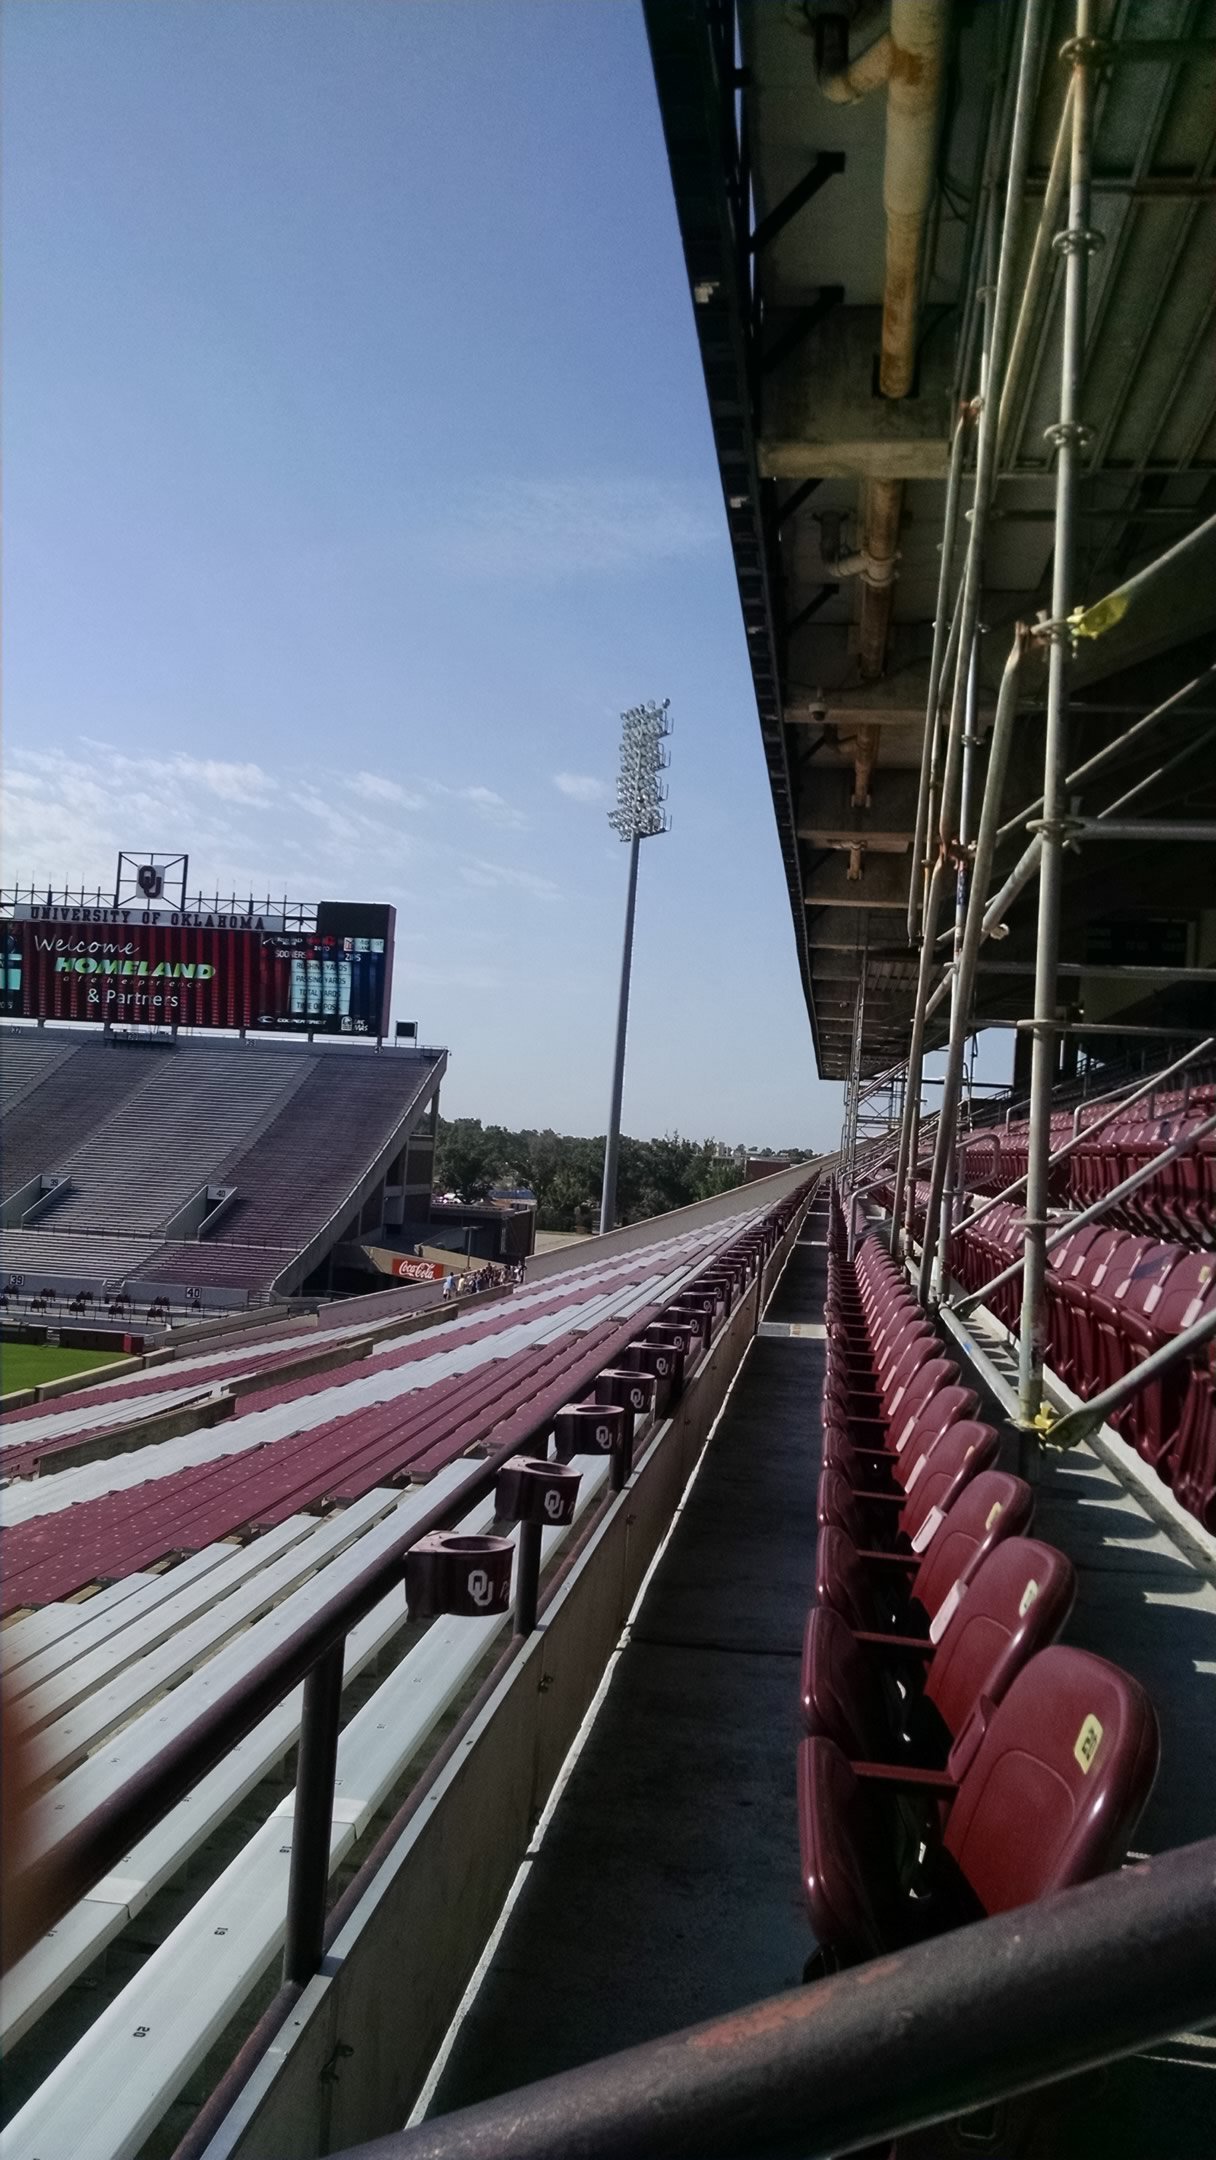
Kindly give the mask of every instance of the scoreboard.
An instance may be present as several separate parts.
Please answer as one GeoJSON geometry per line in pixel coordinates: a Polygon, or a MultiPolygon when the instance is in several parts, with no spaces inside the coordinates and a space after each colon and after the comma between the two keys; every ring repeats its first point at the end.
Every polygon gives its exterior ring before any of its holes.
{"type": "Polygon", "coordinates": [[[287,1031],[379,1039],[388,1034],[395,912],[390,906],[320,902],[313,929],[286,928],[272,917],[174,910],[37,907],[13,908],[0,926],[0,1010],[6,1017],[263,1032],[287,1031]]]}

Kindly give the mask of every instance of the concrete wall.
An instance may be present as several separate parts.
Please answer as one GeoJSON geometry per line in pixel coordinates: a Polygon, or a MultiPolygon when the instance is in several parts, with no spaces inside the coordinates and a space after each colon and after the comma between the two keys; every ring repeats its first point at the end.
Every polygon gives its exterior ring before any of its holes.
{"type": "Polygon", "coordinates": [[[207,2149],[206,2160],[308,2160],[399,2128],[406,2118],[498,1916],[547,1798],[605,1670],[626,1618],[799,1231],[801,1210],[757,1283],[753,1284],[688,1385],[673,1417],[657,1429],[624,1492],[610,1501],[552,1602],[362,1898],[314,1979],[207,2149]]]}
{"type": "Polygon", "coordinates": [[[816,1173],[825,1158],[797,1166],[656,1218],[651,1218],[549,1253],[535,1254],[527,1263],[526,1273],[529,1283],[579,1267],[599,1264],[603,1259],[630,1252],[654,1240],[676,1237],[697,1228],[723,1221],[732,1215],[773,1206],[816,1173]]]}

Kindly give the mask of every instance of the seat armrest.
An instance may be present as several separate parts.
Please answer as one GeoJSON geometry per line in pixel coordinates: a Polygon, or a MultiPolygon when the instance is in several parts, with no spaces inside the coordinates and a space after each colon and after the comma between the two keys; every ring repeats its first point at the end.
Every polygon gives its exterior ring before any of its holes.
{"type": "Polygon", "coordinates": [[[853,1631],[854,1641],[890,1649],[897,1649],[915,1653],[926,1658],[932,1657],[936,1646],[927,1638],[915,1637],[892,1633],[865,1631],[853,1631]]]}
{"type": "Polygon", "coordinates": [[[958,1790],[957,1782],[947,1772],[911,1766],[852,1761],[850,1767],[855,1777],[873,1782],[931,1791],[953,1796],[958,1790]]]}

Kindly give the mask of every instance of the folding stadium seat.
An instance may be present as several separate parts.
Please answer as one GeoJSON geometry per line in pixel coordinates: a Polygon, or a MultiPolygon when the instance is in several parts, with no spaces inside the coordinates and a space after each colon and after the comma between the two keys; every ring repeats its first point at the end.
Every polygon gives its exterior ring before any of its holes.
{"type": "Polygon", "coordinates": [[[1133,1233],[1122,1238],[1104,1267],[1096,1271],[1087,1299],[1088,1333],[1092,1355],[1087,1392],[1092,1393],[1108,1386],[1126,1370],[1129,1360],[1120,1324],[1123,1304],[1129,1286],[1140,1264],[1159,1248],[1155,1240],[1144,1233],[1133,1233]]]}
{"type": "Polygon", "coordinates": [[[927,1419],[926,1434],[922,1443],[913,1442],[893,1467],[899,1491],[881,1492],[851,1485],[845,1468],[833,1460],[826,1461],[820,1479],[817,1509],[819,1523],[844,1529],[856,1545],[908,1551],[930,1512],[945,1513],[973,1477],[996,1464],[1000,1441],[993,1427],[962,1417],[936,1432],[927,1419]]]}
{"type": "MultiPolygon", "coordinates": [[[[798,1807],[804,1895],[822,1962],[829,1967],[853,1964],[976,1918],[1016,1909],[1120,1864],[1152,1787],[1160,1751],[1156,1717],[1145,1690],[1131,1676],[1091,1653],[1057,1644],[1042,1650],[1018,1672],[957,1781],[948,1772],[852,1763],[833,1739],[816,1735],[801,1742],[798,1755],[798,1807]],[[896,1798],[901,1788],[937,1796],[947,1804],[943,1833],[929,1842],[913,1883],[901,1873],[896,1798]]],[[[970,1747],[965,1728],[958,1748],[970,1747]]]]}
{"type": "Polygon", "coordinates": [[[992,1550],[974,1573],[938,1644],[913,1653],[885,1651],[883,1644],[860,1640],[831,1606],[815,1606],[810,1610],[804,1635],[801,1672],[801,1708],[806,1731],[831,1738],[849,1757],[871,1762],[910,1762],[948,1770],[957,1779],[965,1767],[958,1738],[966,1731],[968,1752],[975,1752],[991,1713],[1025,1663],[1060,1635],[1075,1601],[1076,1577],[1072,1563],[1054,1547],[1032,1539],[1010,1537],[992,1550]],[[909,1682],[912,1664],[921,1668],[909,1682]]]}
{"type": "Polygon", "coordinates": [[[844,1532],[827,1526],[819,1531],[816,1555],[816,1602],[829,1605],[858,1633],[938,1640],[965,1583],[989,1551],[1006,1537],[1025,1533],[1033,1514],[1033,1494],[1024,1481],[997,1469],[981,1473],[962,1490],[921,1556],[856,1548],[844,1532]]]}
{"type": "Polygon", "coordinates": [[[1091,1295],[1095,1288],[1100,1289],[1112,1260],[1127,1233],[1101,1226],[1080,1250],[1076,1248],[1085,1231],[1068,1241],[1069,1259],[1053,1273],[1053,1283],[1062,1303],[1062,1348],[1065,1371],[1063,1375],[1077,1392],[1085,1395],[1093,1391],[1093,1376],[1097,1366],[1096,1335],[1091,1316],[1091,1295]]]}
{"type": "Polygon", "coordinates": [[[917,1428],[920,1412],[939,1390],[955,1386],[959,1380],[959,1367],[944,1357],[933,1357],[919,1367],[898,1393],[902,1399],[896,1404],[894,1395],[887,1413],[871,1415],[854,1411],[849,1395],[838,1388],[825,1389],[823,1412],[825,1450],[831,1440],[872,1455],[895,1456],[907,1446],[917,1428]]]}
{"type": "Polygon", "coordinates": [[[1178,1431],[1168,1454],[1172,1486],[1180,1502],[1209,1530],[1216,1527],[1216,1355],[1210,1342],[1192,1363],[1178,1431]]]}
{"type": "Polygon", "coordinates": [[[1104,1226],[1092,1223],[1074,1232],[1048,1254],[1046,1282],[1050,1362],[1054,1370],[1070,1385],[1074,1385],[1076,1354],[1080,1339],[1079,1329],[1074,1330],[1072,1312],[1082,1303],[1082,1292],[1075,1288],[1086,1256],[1096,1240],[1108,1234],[1104,1226]]]}
{"type": "MultiPolygon", "coordinates": [[[[1157,1278],[1149,1280],[1136,1312],[1129,1312],[1126,1321],[1135,1346],[1137,1360],[1196,1322],[1216,1302],[1216,1254],[1194,1253],[1175,1246],[1176,1261],[1157,1278]]],[[[1194,1375],[1186,1365],[1176,1363],[1144,1386],[1132,1400],[1133,1419],[1128,1426],[1140,1451],[1168,1482],[1173,1482],[1172,1451],[1181,1427],[1184,1406],[1194,1375]]]]}

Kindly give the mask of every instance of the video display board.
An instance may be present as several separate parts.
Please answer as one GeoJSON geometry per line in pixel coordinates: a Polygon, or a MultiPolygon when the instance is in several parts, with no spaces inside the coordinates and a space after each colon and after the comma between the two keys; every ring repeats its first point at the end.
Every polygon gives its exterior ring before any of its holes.
{"type": "Polygon", "coordinates": [[[0,922],[0,1009],[6,1017],[251,1031],[288,1031],[375,1038],[387,1035],[390,1003],[393,909],[346,909],[339,903],[318,909],[315,932],[264,927],[259,917],[233,927],[233,919],[159,919],[150,912],[125,910],[111,918],[64,920],[65,910],[29,910],[29,919],[0,922]],[[349,912],[364,926],[355,931],[343,924],[349,912]]]}

